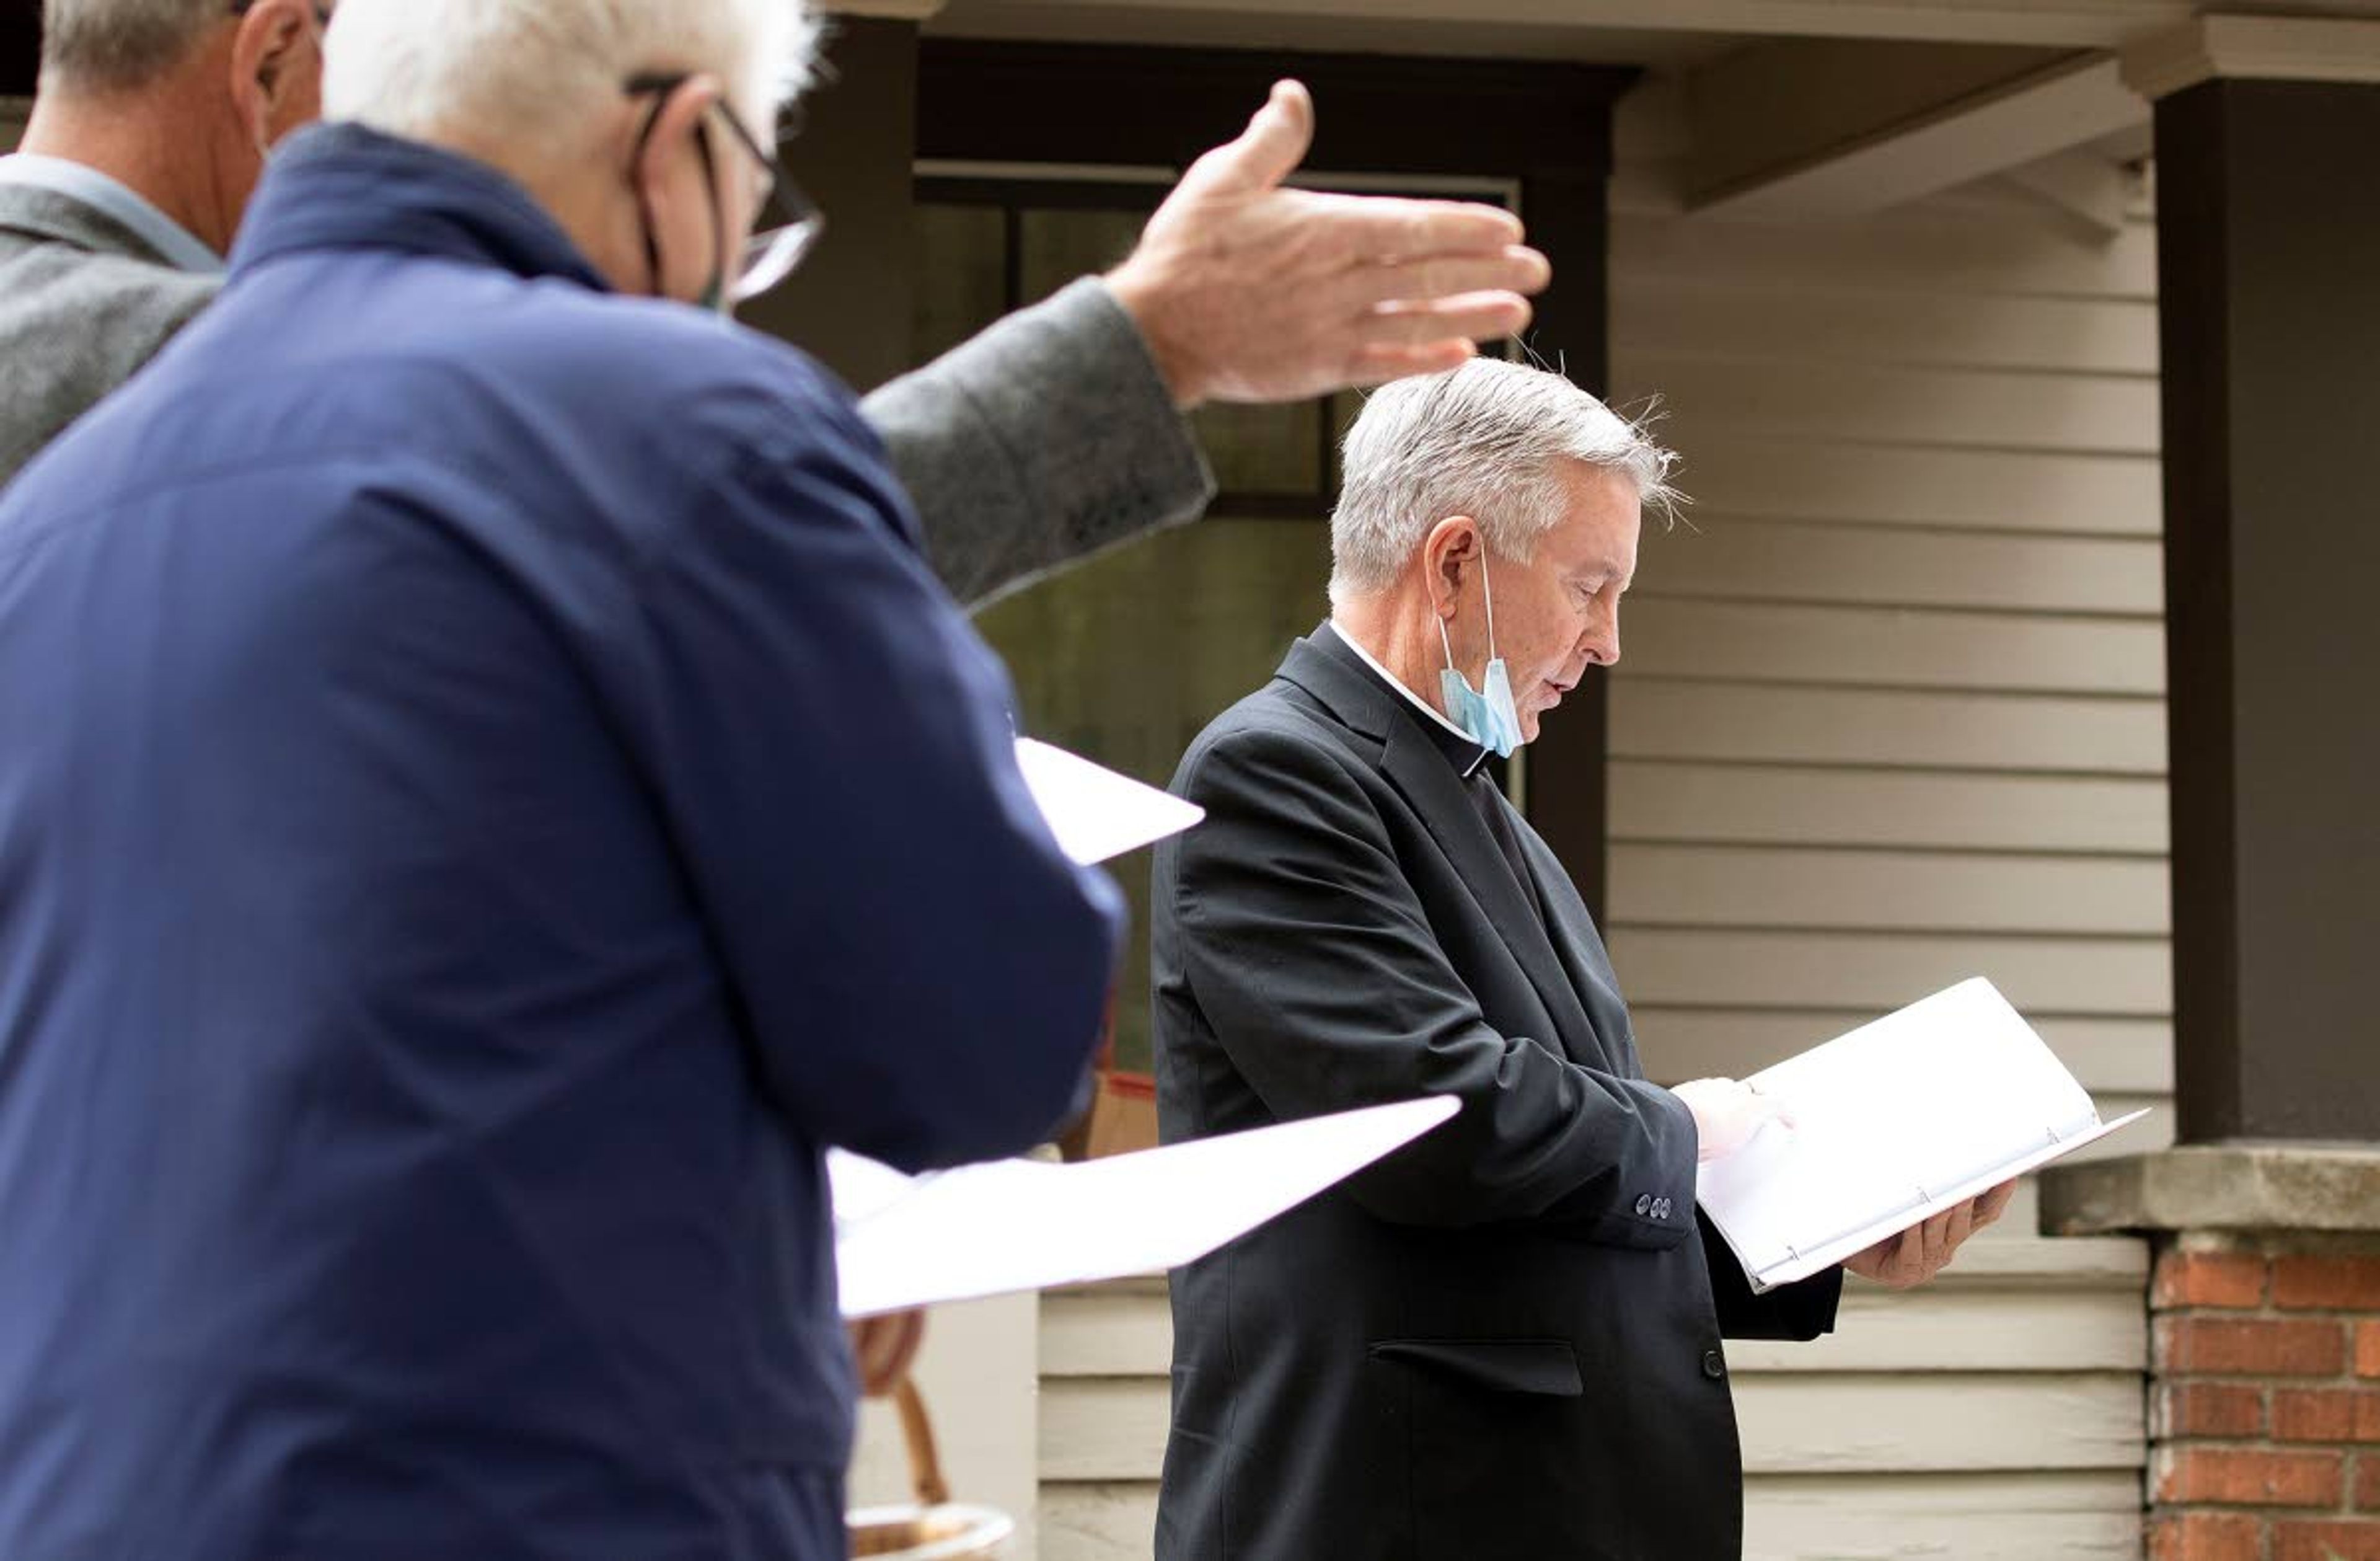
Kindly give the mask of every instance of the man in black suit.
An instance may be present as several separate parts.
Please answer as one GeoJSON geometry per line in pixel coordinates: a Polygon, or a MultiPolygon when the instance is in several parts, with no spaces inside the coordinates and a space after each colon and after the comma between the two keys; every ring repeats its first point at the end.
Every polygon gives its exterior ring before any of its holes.
{"type": "MultiPolygon", "coordinates": [[[[1173,788],[1209,811],[1206,824],[1160,849],[1153,898],[1157,1069],[1164,1136],[1172,1141],[1423,1094],[1452,1094],[1464,1107],[1448,1125],[1370,1172],[1174,1274],[1172,1416],[1156,1538],[1160,1561],[1726,1561],[1741,1552],[1742,1469],[1721,1337],[1812,1338],[1833,1326],[1840,1271],[1759,1297],[1694,1212],[1695,1167],[1760,1131],[1767,1103],[1730,1079],[1660,1088],[1645,1080],[1626,1006],[1591,917],[1556,859],[1503,797],[1484,761],[1524,741],[1587,669],[1618,660],[1617,606],[1634,572],[1642,507],[1667,500],[1668,454],[1557,374],[1485,360],[1377,393],[1347,437],[1344,489],[1333,523],[1332,621],[1293,647],[1273,680],[1210,725],[1184,758],[1173,788]]],[[[2007,1202],[2005,1187],[1853,1259],[1852,1269],[1896,1287],[1921,1282],[2007,1202]]]]}

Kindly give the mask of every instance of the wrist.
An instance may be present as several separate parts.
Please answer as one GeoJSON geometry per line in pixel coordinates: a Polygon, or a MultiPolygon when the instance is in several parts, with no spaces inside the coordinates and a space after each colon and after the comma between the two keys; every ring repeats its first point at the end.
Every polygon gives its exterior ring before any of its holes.
{"type": "Polygon", "coordinates": [[[1103,277],[1106,286],[1135,326],[1176,409],[1187,413],[1207,400],[1204,374],[1195,355],[1172,327],[1165,278],[1137,252],[1103,277]]]}

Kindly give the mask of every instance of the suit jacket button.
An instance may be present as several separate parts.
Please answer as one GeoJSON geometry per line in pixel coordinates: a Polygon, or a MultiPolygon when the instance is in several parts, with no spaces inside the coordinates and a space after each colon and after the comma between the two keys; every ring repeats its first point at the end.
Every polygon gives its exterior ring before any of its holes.
{"type": "Polygon", "coordinates": [[[1639,1195],[1634,1204],[1634,1213],[1641,1217],[1648,1213],[1652,1206],[1652,1200],[1650,1194],[1639,1195]]]}
{"type": "Polygon", "coordinates": [[[1654,1206],[1654,1218],[1665,1220],[1670,1216],[1673,1203],[1670,1199],[1664,1198],[1657,1201],[1654,1206]]]}
{"type": "Polygon", "coordinates": [[[1725,1365],[1722,1353],[1714,1348],[1704,1352],[1701,1362],[1702,1370],[1706,1378],[1716,1381],[1722,1379],[1725,1374],[1725,1365]]]}

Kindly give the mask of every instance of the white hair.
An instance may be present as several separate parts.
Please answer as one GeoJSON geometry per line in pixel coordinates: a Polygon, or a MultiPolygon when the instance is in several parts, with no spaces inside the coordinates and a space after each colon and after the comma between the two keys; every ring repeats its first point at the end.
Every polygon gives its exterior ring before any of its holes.
{"type": "Polygon", "coordinates": [[[393,135],[434,141],[459,136],[499,139],[559,157],[575,154],[633,76],[706,72],[720,77],[730,102],[767,142],[776,110],[809,83],[816,59],[820,25],[804,0],[342,0],[327,38],[323,96],[326,117],[357,121],[393,135]]]}
{"type": "Polygon", "coordinates": [[[1679,500],[1668,480],[1676,457],[1632,423],[1557,372],[1500,360],[1476,359],[1451,372],[1397,381],[1373,392],[1342,442],[1342,491],[1331,518],[1331,600],[1335,605],[1390,588],[1439,520],[1460,514],[1475,518],[1494,555],[1522,565],[1530,562],[1537,537],[1561,521],[1566,499],[1560,462],[1570,460],[1626,474],[1646,508],[1668,508],[1679,500]]]}
{"type": "Polygon", "coordinates": [[[42,8],[42,71],[51,83],[77,90],[125,90],[143,86],[182,60],[210,30],[232,16],[228,0],[44,0],[42,8]]]}

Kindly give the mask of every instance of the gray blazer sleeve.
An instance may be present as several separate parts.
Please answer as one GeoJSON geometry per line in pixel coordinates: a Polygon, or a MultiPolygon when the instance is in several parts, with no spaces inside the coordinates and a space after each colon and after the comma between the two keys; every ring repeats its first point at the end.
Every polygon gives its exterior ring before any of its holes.
{"type": "Polygon", "coordinates": [[[997,323],[931,363],[875,391],[863,403],[922,519],[930,564],[954,596],[974,605],[1111,544],[1198,516],[1214,492],[1212,478],[1134,322],[1101,282],[1087,278],[997,323]]]}

